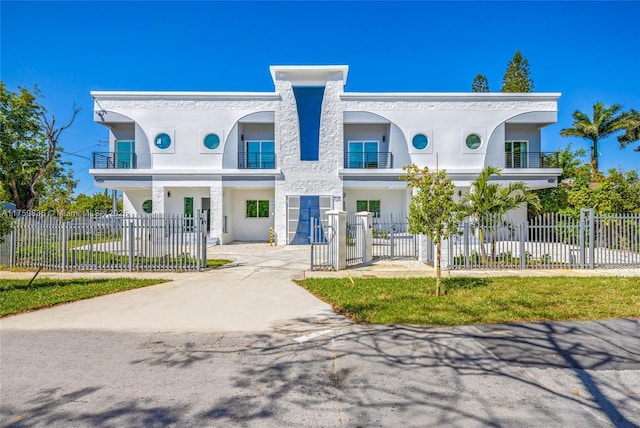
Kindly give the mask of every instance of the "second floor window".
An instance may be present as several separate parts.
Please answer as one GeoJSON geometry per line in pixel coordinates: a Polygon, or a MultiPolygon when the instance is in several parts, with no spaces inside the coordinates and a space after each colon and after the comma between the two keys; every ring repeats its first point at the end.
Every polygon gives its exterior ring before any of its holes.
{"type": "Polygon", "coordinates": [[[378,141],[348,141],[348,168],[378,168],[378,151],[379,145],[378,141]]]}
{"type": "Polygon", "coordinates": [[[275,168],[275,145],[273,141],[247,141],[245,146],[246,162],[246,168],[253,169],[270,169],[275,168]]]}

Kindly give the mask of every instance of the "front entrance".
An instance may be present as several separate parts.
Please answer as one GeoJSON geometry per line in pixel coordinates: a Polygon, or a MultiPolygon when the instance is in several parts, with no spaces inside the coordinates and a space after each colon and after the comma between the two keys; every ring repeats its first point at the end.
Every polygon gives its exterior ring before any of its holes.
{"type": "Polygon", "coordinates": [[[288,236],[288,243],[292,245],[306,245],[310,244],[310,238],[312,227],[313,219],[318,219],[327,211],[331,209],[332,196],[306,196],[288,196],[287,204],[288,236]]]}

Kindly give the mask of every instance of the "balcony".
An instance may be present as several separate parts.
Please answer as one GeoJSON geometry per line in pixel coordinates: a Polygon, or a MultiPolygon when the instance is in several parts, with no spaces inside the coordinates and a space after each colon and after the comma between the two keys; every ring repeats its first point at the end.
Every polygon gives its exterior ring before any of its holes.
{"type": "Polygon", "coordinates": [[[385,168],[388,169],[393,167],[392,162],[393,157],[391,152],[349,152],[344,154],[344,168],[353,169],[381,169],[385,168]]]}
{"type": "Polygon", "coordinates": [[[276,169],[276,160],[275,153],[271,152],[239,152],[238,155],[238,169],[276,169]]]}
{"type": "Polygon", "coordinates": [[[505,152],[505,168],[559,168],[559,164],[558,153],[552,152],[505,152]]]}
{"type": "Polygon", "coordinates": [[[137,168],[136,152],[93,152],[93,169],[133,169],[137,168]]]}

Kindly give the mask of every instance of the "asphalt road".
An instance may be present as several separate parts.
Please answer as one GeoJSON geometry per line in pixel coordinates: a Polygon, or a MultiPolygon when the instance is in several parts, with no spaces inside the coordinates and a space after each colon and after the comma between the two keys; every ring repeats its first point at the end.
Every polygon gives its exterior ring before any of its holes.
{"type": "Polygon", "coordinates": [[[324,320],[298,320],[261,333],[168,333],[85,330],[0,330],[1,427],[45,426],[116,426],[256,426],[337,427],[520,426],[631,427],[640,425],[640,320],[615,320],[599,322],[482,326],[435,329],[409,326],[356,326],[335,317],[324,320]]]}

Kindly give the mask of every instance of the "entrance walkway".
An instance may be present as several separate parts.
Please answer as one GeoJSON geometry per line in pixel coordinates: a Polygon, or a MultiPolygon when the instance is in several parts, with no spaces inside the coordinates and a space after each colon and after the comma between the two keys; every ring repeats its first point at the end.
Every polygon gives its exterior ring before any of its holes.
{"type": "MultiPolygon", "coordinates": [[[[209,257],[232,259],[233,263],[222,268],[200,273],[168,274],[172,282],[91,299],[5,318],[0,321],[0,329],[52,330],[69,329],[158,332],[266,331],[280,325],[294,323],[301,320],[322,322],[339,319],[331,310],[329,306],[293,283],[291,278],[301,278],[308,267],[309,248],[305,246],[270,247],[266,244],[238,244],[212,247],[208,249],[209,257]]],[[[148,277],[148,274],[126,273],[117,276],[148,277]]],[[[10,276],[14,277],[18,274],[0,272],[0,278],[10,276]]],[[[64,275],[67,276],[88,276],[84,272],[64,275]]],[[[33,273],[22,273],[22,276],[30,277],[33,273]]]]}

